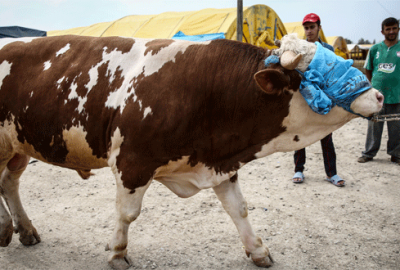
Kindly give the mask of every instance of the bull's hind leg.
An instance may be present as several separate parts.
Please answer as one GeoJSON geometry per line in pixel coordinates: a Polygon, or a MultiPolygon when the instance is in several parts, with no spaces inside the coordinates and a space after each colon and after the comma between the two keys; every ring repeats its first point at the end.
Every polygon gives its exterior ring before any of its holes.
{"type": "MultiPolygon", "coordinates": [[[[0,195],[0,246],[4,247],[8,246],[12,239],[13,231],[13,226],[12,219],[10,215],[7,210],[6,206],[5,206],[1,197],[0,195]]],[[[2,193],[1,186],[0,188],[0,193],[2,193]]]]}
{"type": "MultiPolygon", "coordinates": [[[[7,209],[7,206],[3,203],[4,190],[1,178],[0,179],[0,246],[5,247],[11,242],[13,234],[13,225],[11,216],[7,209]]],[[[9,161],[13,156],[13,148],[11,143],[11,139],[7,132],[6,133],[4,129],[0,129],[0,176],[5,169],[9,161]]]]}
{"type": "Polygon", "coordinates": [[[1,175],[0,186],[2,190],[2,195],[6,202],[10,212],[15,225],[15,232],[20,234],[19,240],[22,244],[27,245],[32,245],[36,244],[40,242],[40,238],[36,230],[31,223],[22,205],[19,195],[19,179],[21,175],[24,171],[28,165],[29,157],[25,155],[15,154],[13,158],[8,162],[6,167],[3,171],[1,175]]]}
{"type": "Polygon", "coordinates": [[[267,247],[263,245],[261,238],[256,236],[247,218],[248,213],[247,208],[247,204],[241,192],[237,178],[237,174],[229,180],[224,181],[219,185],[213,188],[227,213],[229,214],[237,228],[240,235],[241,240],[245,247],[247,256],[251,256],[252,260],[257,266],[268,267],[274,263],[267,247]]]}
{"type": "Polygon", "coordinates": [[[111,267],[118,270],[127,269],[132,263],[127,254],[128,236],[128,230],[131,222],[135,221],[139,215],[141,210],[142,201],[144,194],[151,182],[151,179],[145,186],[134,189],[134,192],[124,187],[118,173],[115,174],[117,180],[116,205],[117,212],[116,225],[111,240],[105,249],[111,251],[108,261],[111,267]]]}

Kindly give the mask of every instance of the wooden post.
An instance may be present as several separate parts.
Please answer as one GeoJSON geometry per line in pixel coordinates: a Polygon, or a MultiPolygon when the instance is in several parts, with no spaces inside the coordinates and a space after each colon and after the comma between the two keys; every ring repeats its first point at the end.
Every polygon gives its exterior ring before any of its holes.
{"type": "Polygon", "coordinates": [[[243,33],[243,2],[242,0],[238,0],[237,3],[237,39],[238,41],[242,41],[243,33]]]}

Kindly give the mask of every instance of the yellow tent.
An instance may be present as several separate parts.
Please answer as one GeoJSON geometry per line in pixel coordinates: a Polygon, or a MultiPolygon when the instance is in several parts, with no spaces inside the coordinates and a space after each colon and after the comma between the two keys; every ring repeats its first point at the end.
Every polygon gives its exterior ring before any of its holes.
{"type": "MultiPolygon", "coordinates": [[[[226,9],[205,9],[198,11],[176,12],[167,12],[156,15],[130,15],[114,21],[98,23],[90,26],[74,28],[65,30],[47,31],[48,36],[66,35],[105,36],[120,36],[144,38],[172,38],[177,32],[181,31],[186,35],[195,35],[219,33],[224,33],[226,39],[236,40],[236,26],[237,8],[228,8],[226,9]]],[[[266,5],[256,5],[243,8],[243,42],[263,47],[274,48],[274,39],[280,39],[286,34],[286,30],[284,26],[276,12],[266,5]]]]}
{"type": "MultiPolygon", "coordinates": [[[[284,25],[288,34],[293,33],[297,33],[299,38],[304,39],[306,39],[305,32],[301,22],[292,22],[290,23],[284,23],[284,25]]],[[[320,38],[322,42],[328,43],[322,28],[321,29],[319,33],[319,38],[320,38]]]]}
{"type": "Polygon", "coordinates": [[[344,38],[340,36],[335,36],[331,37],[327,37],[327,43],[333,46],[335,53],[335,54],[340,56],[344,58],[345,59],[349,59],[350,57],[350,52],[348,48],[347,44],[344,38]]]}

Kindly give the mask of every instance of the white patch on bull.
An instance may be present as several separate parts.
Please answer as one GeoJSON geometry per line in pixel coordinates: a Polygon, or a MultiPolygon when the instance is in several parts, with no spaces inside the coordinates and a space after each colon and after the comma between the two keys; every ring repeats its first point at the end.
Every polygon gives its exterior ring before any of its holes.
{"type": "Polygon", "coordinates": [[[56,53],[56,57],[57,57],[62,54],[63,54],[70,49],[70,45],[69,42],[66,46],[61,49],[56,53]]]}
{"type": "Polygon", "coordinates": [[[77,109],[80,114],[83,110],[85,104],[87,100],[87,96],[86,96],[82,98],[80,97],[78,98],[79,102],[78,108],[77,109]]]}
{"type": "Polygon", "coordinates": [[[91,148],[86,140],[87,133],[82,125],[76,125],[78,126],[73,126],[68,129],[63,129],[63,138],[68,151],[68,155],[67,155],[65,160],[65,164],[73,168],[91,169],[102,168],[108,165],[106,160],[101,158],[97,158],[93,153],[93,149],[91,148]]]}
{"type": "Polygon", "coordinates": [[[144,111],[144,115],[142,120],[143,120],[148,116],[146,115],[153,114],[151,108],[150,107],[146,107],[144,111]]]}
{"type": "Polygon", "coordinates": [[[217,186],[224,181],[230,179],[237,171],[233,171],[225,174],[216,173],[214,169],[206,167],[202,162],[193,167],[188,163],[189,157],[186,156],[177,161],[170,161],[168,164],[157,169],[153,178],[168,187],[173,192],[180,197],[185,198],[191,197],[203,189],[206,189],[217,186]]]}
{"type": "Polygon", "coordinates": [[[76,91],[77,87],[77,84],[76,83],[72,83],[70,87],[70,91],[71,90],[68,96],[68,99],[72,99],[77,98],[79,97],[76,91]]]}
{"type": "Polygon", "coordinates": [[[49,69],[51,66],[51,62],[50,61],[46,61],[44,64],[44,71],[49,69]]]}
{"type": "Polygon", "coordinates": [[[107,107],[117,109],[119,107],[121,114],[130,98],[135,102],[137,102],[138,98],[133,88],[133,84],[139,75],[149,76],[158,71],[168,62],[175,62],[176,55],[179,53],[184,53],[187,48],[192,45],[207,45],[211,42],[198,42],[176,41],[158,51],[154,56],[150,50],[145,56],[144,53],[147,49],[146,44],[152,40],[148,39],[135,39],[135,42],[129,53],[122,54],[120,51],[115,50],[108,54],[103,51],[103,60],[97,66],[108,61],[108,67],[110,74],[115,74],[117,68],[122,71],[121,75],[124,79],[124,80],[120,88],[109,94],[108,98],[105,104],[107,107]]]}
{"type": "MultiPolygon", "coordinates": [[[[76,90],[78,86],[76,82],[75,82],[71,84],[70,89],[71,90],[68,96],[69,101],[70,100],[74,99],[78,99],[78,101],[79,103],[77,108],[75,109],[80,113],[83,111],[84,107],[85,104],[87,100],[87,96],[81,97],[77,94],[76,90]]],[[[67,102],[66,100],[65,103],[67,102]]]]}
{"type": "Polygon", "coordinates": [[[108,154],[108,164],[110,167],[115,176],[120,178],[121,176],[116,165],[117,163],[117,158],[120,152],[120,147],[124,141],[124,137],[122,136],[119,128],[116,128],[111,138],[111,145],[108,154]]]}
{"type": "Polygon", "coordinates": [[[63,77],[58,80],[57,83],[58,84],[57,88],[60,88],[62,82],[64,81],[65,77],[64,75],[63,77]]]}
{"type": "Polygon", "coordinates": [[[40,38],[42,37],[23,37],[21,38],[0,38],[0,50],[5,46],[14,42],[21,42],[28,43],[35,39],[40,38]]]}
{"type": "Polygon", "coordinates": [[[80,114],[83,110],[85,102],[86,104],[87,98],[88,97],[80,97],[77,92],[78,85],[76,82],[77,79],[80,75],[81,77],[82,71],[80,74],[73,79],[73,81],[70,86],[70,92],[68,96],[67,100],[64,101],[64,105],[68,103],[68,100],[78,99],[78,101],[79,103],[77,108],[76,109],[80,114]]]}
{"type": "Polygon", "coordinates": [[[11,68],[12,64],[5,60],[0,65],[0,89],[1,89],[3,82],[4,78],[10,75],[11,68]]]}
{"type": "Polygon", "coordinates": [[[32,97],[34,93],[32,90],[30,93],[30,97],[32,97]]]}
{"type": "MultiPolygon", "coordinates": [[[[89,78],[89,82],[84,86],[88,89],[88,93],[90,92],[94,85],[95,86],[97,84],[98,78],[98,69],[101,64],[104,64],[101,62],[94,66],[90,69],[88,74],[90,79],[89,78]]],[[[103,55],[104,57],[104,52],[103,55]]]]}

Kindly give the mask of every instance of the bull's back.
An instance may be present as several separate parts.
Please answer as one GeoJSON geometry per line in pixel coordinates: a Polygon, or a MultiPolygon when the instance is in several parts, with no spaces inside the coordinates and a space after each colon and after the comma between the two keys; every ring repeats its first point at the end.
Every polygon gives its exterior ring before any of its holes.
{"type": "MultiPolygon", "coordinates": [[[[0,122],[4,123],[7,130],[12,136],[15,150],[48,162],[66,167],[89,168],[97,168],[106,165],[114,134],[121,132],[124,138],[131,138],[138,147],[124,151],[141,151],[144,143],[139,141],[159,123],[170,123],[175,121],[168,114],[172,107],[165,108],[165,104],[169,105],[173,104],[173,111],[181,111],[176,104],[179,97],[168,103],[160,94],[160,87],[166,87],[162,82],[154,83],[153,76],[158,73],[167,74],[170,79],[174,74],[171,67],[177,54],[181,55],[192,43],[186,42],[175,43],[171,40],[138,40],[114,37],[106,38],[98,38],[74,36],[36,38],[16,40],[7,44],[0,44],[0,97],[0,122]],[[162,119],[154,119],[155,109],[162,119]]],[[[175,123],[165,129],[175,129],[175,123]]],[[[125,143],[129,149],[136,146],[125,143]]]]}

